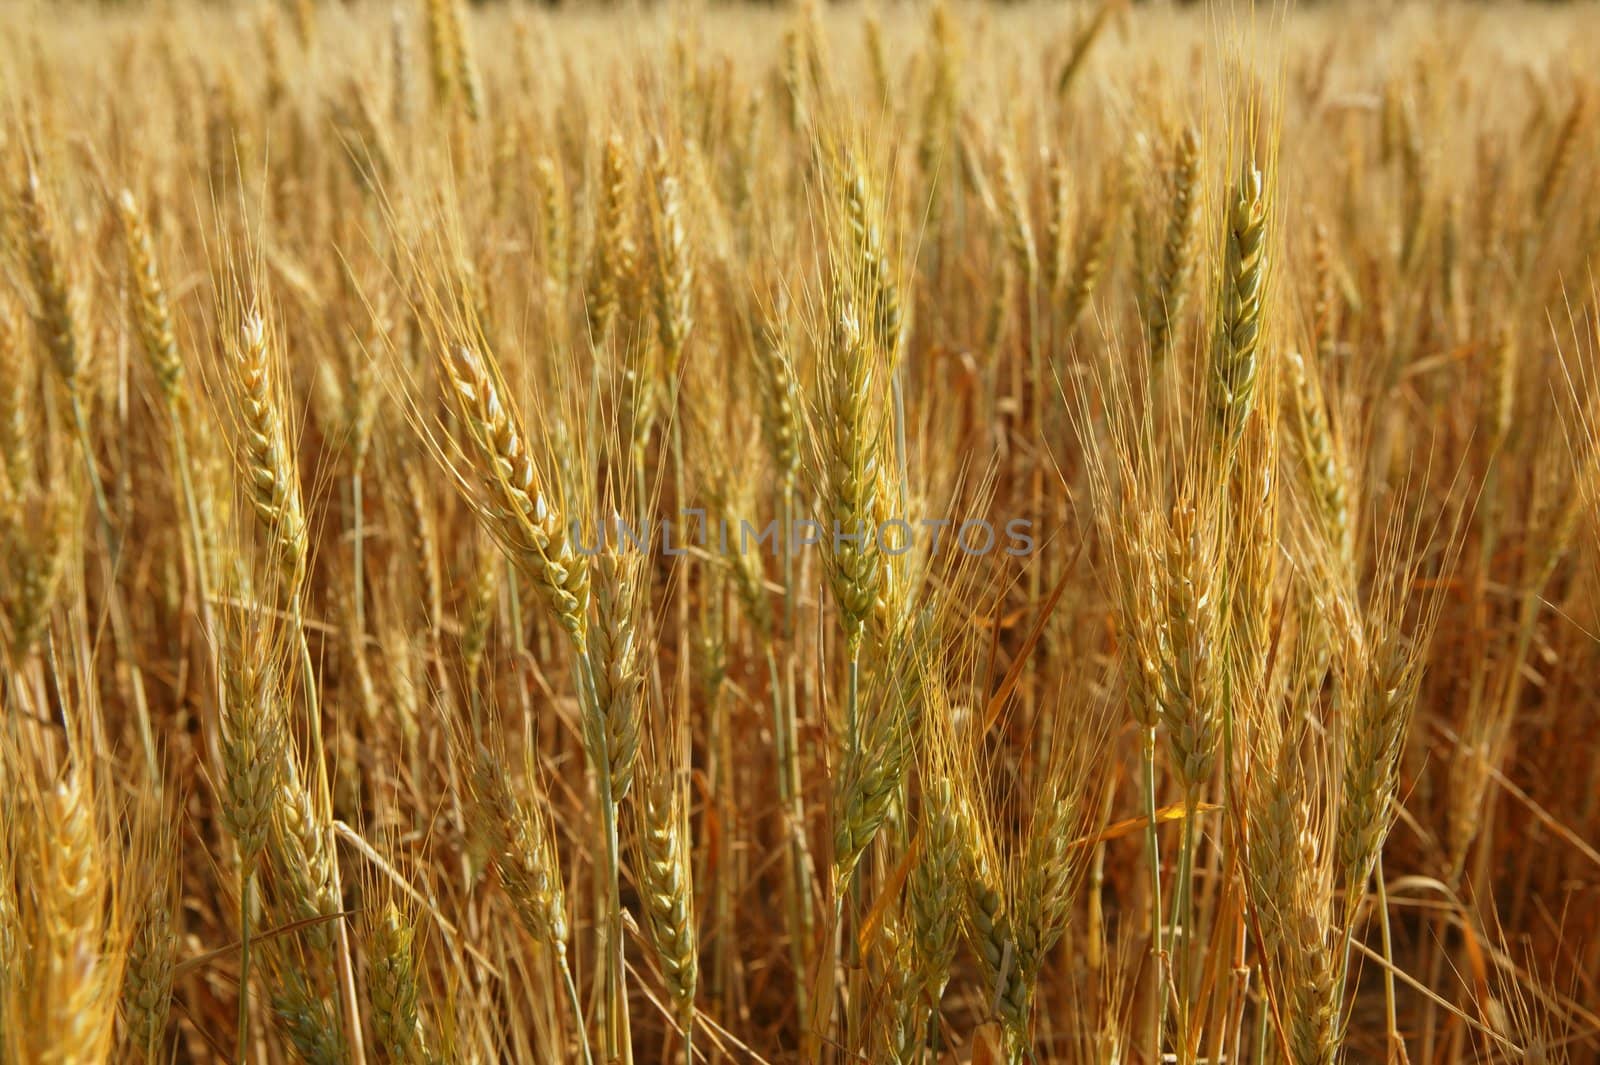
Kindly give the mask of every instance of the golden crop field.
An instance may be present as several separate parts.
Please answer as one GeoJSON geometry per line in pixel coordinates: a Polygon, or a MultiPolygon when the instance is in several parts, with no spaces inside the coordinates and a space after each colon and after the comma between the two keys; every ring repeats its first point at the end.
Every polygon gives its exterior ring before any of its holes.
{"type": "Polygon", "coordinates": [[[1373,1063],[1600,1062],[1600,167],[1599,10],[1589,5],[1025,3],[571,6],[421,0],[0,4],[0,1062],[443,1063],[1373,1063]]]}

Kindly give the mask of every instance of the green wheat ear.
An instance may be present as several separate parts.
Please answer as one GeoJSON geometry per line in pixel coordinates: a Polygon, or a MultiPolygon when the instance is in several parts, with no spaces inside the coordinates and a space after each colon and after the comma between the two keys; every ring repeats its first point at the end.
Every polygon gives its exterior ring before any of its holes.
{"type": "Polygon", "coordinates": [[[1268,203],[1262,170],[1248,163],[1231,192],[1225,232],[1225,257],[1221,283],[1219,315],[1211,359],[1210,403],[1215,428],[1222,440],[1229,444],[1236,440],[1256,402],[1264,298],[1268,276],[1267,232],[1268,203]]]}

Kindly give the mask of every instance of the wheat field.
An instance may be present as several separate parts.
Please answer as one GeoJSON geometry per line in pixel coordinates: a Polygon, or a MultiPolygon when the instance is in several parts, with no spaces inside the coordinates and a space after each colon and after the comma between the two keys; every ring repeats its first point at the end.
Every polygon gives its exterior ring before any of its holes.
{"type": "Polygon", "coordinates": [[[623,1063],[1403,1063],[1600,1062],[1600,187],[1594,6],[929,3],[552,7],[450,0],[0,4],[0,1062],[623,1063]]]}

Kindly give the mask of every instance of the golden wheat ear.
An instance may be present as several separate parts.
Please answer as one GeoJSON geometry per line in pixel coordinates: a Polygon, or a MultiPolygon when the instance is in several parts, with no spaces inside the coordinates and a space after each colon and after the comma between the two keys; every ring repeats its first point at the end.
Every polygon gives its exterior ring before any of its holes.
{"type": "Polygon", "coordinates": [[[650,934],[679,1025],[688,1040],[693,1038],[699,970],[694,889],[691,862],[693,841],[689,833],[686,775],[669,765],[653,771],[642,800],[638,805],[640,876],[650,934]]]}

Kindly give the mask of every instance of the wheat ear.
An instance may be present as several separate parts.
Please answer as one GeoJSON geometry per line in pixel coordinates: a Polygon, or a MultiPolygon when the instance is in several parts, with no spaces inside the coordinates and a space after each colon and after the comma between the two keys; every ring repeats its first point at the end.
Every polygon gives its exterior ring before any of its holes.
{"type": "Polygon", "coordinates": [[[66,267],[57,235],[54,214],[36,173],[31,166],[15,197],[20,217],[20,227],[25,246],[26,264],[39,302],[36,325],[57,370],[70,391],[77,393],[80,376],[85,369],[82,342],[82,293],[76,288],[66,267]]]}
{"type": "Polygon", "coordinates": [[[325,999],[312,988],[306,973],[296,964],[288,962],[279,964],[274,974],[271,1004],[278,1021],[300,1059],[308,1065],[346,1065],[347,1055],[344,1040],[325,999]]]}
{"type": "Polygon", "coordinates": [[[1263,944],[1270,953],[1274,978],[1285,1002],[1281,1021],[1296,1065],[1331,1065],[1338,1052],[1334,953],[1330,948],[1327,920],[1328,893],[1321,851],[1303,785],[1294,775],[1300,770],[1291,744],[1285,743],[1272,759],[1258,762],[1259,777],[1248,799],[1249,859],[1246,864],[1247,882],[1263,944]]]}
{"type": "Polygon", "coordinates": [[[467,347],[455,347],[443,362],[472,445],[475,481],[469,498],[490,532],[520,571],[536,585],[581,653],[588,639],[589,571],[588,561],[575,551],[565,523],[544,490],[519,420],[502,399],[502,384],[485,359],[467,347]]]}
{"type": "Polygon", "coordinates": [[[684,213],[678,179],[666,169],[665,159],[658,157],[655,163],[655,198],[653,202],[653,228],[655,244],[654,299],[659,339],[664,356],[663,374],[668,382],[676,380],[685,344],[693,321],[694,265],[683,217],[684,213]]]}
{"type": "Polygon", "coordinates": [[[1102,201],[1099,208],[1085,226],[1077,245],[1077,253],[1072,269],[1063,286],[1060,305],[1060,319],[1067,330],[1076,326],[1093,299],[1111,252],[1117,229],[1126,179],[1126,162],[1116,161],[1108,169],[1107,187],[1102,190],[1102,201]]]}
{"type": "Polygon", "coordinates": [[[608,766],[612,801],[620,804],[631,788],[640,744],[644,675],[637,623],[641,607],[642,554],[634,551],[619,551],[610,546],[597,556],[594,571],[594,622],[588,651],[594,682],[597,741],[591,753],[598,765],[608,766]]]}
{"type": "Polygon", "coordinates": [[[426,1044],[418,1002],[419,992],[414,944],[415,928],[413,921],[390,899],[371,923],[367,937],[369,964],[367,987],[374,1036],[390,1060],[400,1065],[424,1065],[431,1060],[426,1044]]]}
{"type": "Polygon", "coordinates": [[[144,215],[131,191],[124,190],[117,199],[117,206],[122,222],[131,279],[132,316],[144,351],[154,371],[163,396],[169,404],[176,402],[183,374],[182,362],[178,353],[169,303],[144,215]]]}
{"type": "MultiPolygon", "coordinates": [[[[172,874],[165,868],[157,870],[157,882],[139,903],[134,934],[129,947],[123,987],[123,1006],[127,1042],[149,1063],[161,1062],[169,1014],[178,943],[173,924],[173,912],[177,904],[176,893],[168,886],[172,874]]],[[[160,854],[161,861],[171,861],[175,856],[175,851],[160,854]]]]}
{"type": "Polygon", "coordinates": [[[590,276],[589,321],[591,342],[599,346],[609,334],[621,303],[624,287],[632,276],[636,252],[632,232],[629,160],[626,146],[620,135],[613,133],[607,140],[602,154],[598,213],[595,223],[596,240],[590,276]]]}
{"type": "MultiPolygon", "coordinates": [[[[518,797],[500,760],[481,746],[473,758],[472,787],[474,824],[484,840],[503,887],[525,932],[552,953],[565,985],[575,1020],[584,1016],[568,960],[569,925],[557,853],[547,820],[518,797]]],[[[580,1031],[578,1038],[585,1065],[592,1065],[588,1040],[580,1031]]]]}
{"type": "Polygon", "coordinates": [[[278,365],[268,324],[259,310],[247,312],[239,329],[230,337],[231,368],[237,396],[241,433],[241,457],[247,498],[268,537],[286,594],[297,597],[308,559],[308,537],[299,484],[277,380],[278,365]]]}
{"type": "Polygon", "coordinates": [[[1165,360],[1176,341],[1177,328],[1188,294],[1189,283],[1194,269],[1194,238],[1199,202],[1199,138],[1194,126],[1186,126],[1177,142],[1166,231],[1162,246],[1155,296],[1151,304],[1148,326],[1150,350],[1153,360],[1159,364],[1165,360]]]}
{"type": "Polygon", "coordinates": [[[37,1007],[27,1013],[32,1053],[19,1059],[57,1065],[106,1060],[111,1048],[116,991],[120,988],[122,956],[119,948],[108,950],[108,937],[116,934],[115,859],[101,836],[93,788],[84,770],[75,768],[44,797],[35,861],[41,871],[31,993],[37,1007]]]}
{"type": "Polygon", "coordinates": [[[694,1024],[698,963],[686,799],[672,777],[664,774],[648,788],[640,810],[640,839],[642,892],[657,959],[662,969],[680,1026],[689,1038],[694,1024]]]}
{"type": "Polygon", "coordinates": [[[1225,255],[1216,335],[1213,343],[1210,391],[1213,418],[1222,440],[1231,445],[1239,435],[1255,401],[1255,391],[1259,370],[1259,349],[1263,327],[1262,312],[1268,276],[1267,228],[1269,203],[1261,169],[1247,163],[1231,193],[1225,231],[1225,255]]]}

